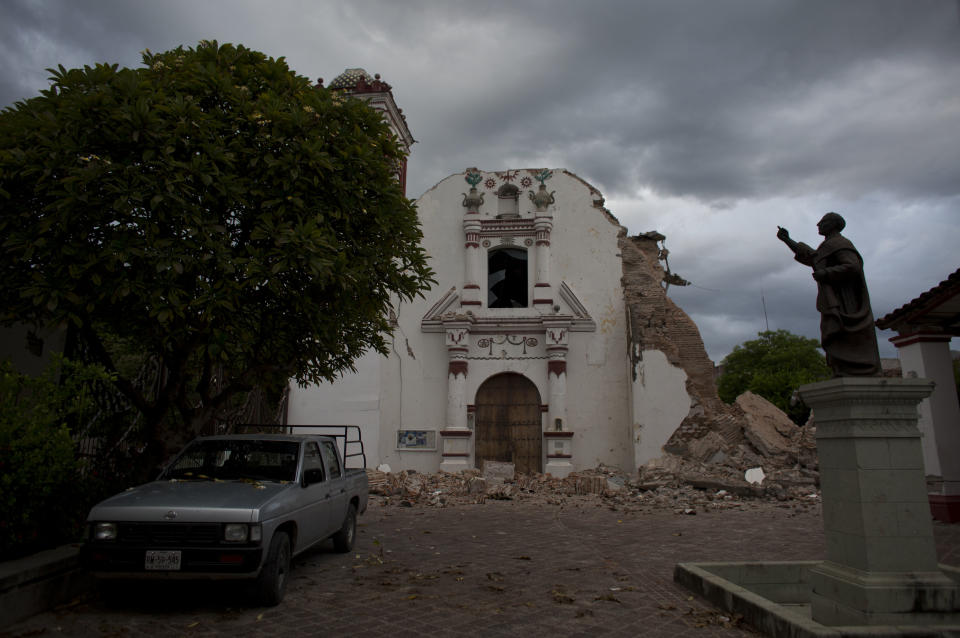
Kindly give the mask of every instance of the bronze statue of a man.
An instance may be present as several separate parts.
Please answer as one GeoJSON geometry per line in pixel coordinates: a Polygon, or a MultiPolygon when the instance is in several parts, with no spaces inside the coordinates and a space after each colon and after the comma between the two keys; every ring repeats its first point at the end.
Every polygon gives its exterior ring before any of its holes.
{"type": "Polygon", "coordinates": [[[826,360],[836,376],[881,376],[881,370],[873,316],[863,270],[863,260],[851,242],[839,233],[845,226],[845,221],[838,213],[828,212],[817,224],[819,232],[825,239],[816,250],[801,242],[792,241],[786,228],[778,227],[777,237],[791,248],[797,261],[813,268],[813,278],[817,281],[818,291],[816,306],[821,315],[821,344],[826,354],[826,360]]]}

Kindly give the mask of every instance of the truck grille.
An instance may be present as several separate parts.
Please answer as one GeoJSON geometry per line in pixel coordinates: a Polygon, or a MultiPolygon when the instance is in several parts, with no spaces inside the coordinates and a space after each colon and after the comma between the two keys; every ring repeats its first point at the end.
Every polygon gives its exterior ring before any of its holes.
{"type": "Polygon", "coordinates": [[[120,523],[118,531],[118,542],[122,544],[162,546],[208,546],[218,544],[221,539],[221,525],[206,523],[201,524],[179,523],[120,523]]]}

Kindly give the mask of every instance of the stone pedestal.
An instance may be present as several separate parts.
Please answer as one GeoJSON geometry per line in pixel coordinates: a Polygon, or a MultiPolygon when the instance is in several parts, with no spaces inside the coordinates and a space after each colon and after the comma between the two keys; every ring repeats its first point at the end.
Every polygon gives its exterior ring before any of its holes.
{"type": "Polygon", "coordinates": [[[440,470],[453,473],[461,472],[472,467],[470,455],[472,431],[464,429],[448,429],[440,432],[441,446],[441,459],[440,470]]]}
{"type": "Polygon", "coordinates": [[[800,387],[801,397],[814,412],[823,504],[823,516],[827,547],[827,561],[811,570],[811,603],[813,620],[825,625],[880,625],[939,623],[960,609],[960,595],[954,582],[938,569],[917,420],[917,404],[931,393],[934,384],[924,379],[898,379],[846,377],[800,387]]]}
{"type": "Polygon", "coordinates": [[[550,474],[555,478],[565,478],[574,470],[571,462],[572,456],[572,440],[575,433],[568,431],[545,431],[543,435],[544,445],[546,452],[546,464],[543,472],[550,474]]]}

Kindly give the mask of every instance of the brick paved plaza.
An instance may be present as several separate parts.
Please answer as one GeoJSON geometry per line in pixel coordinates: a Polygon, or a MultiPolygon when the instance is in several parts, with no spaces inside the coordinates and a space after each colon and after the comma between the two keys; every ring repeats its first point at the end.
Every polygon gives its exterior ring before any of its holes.
{"type": "MultiPolygon", "coordinates": [[[[122,600],[105,603],[94,593],[7,629],[10,636],[207,636],[211,635],[266,636],[285,635],[412,636],[744,636],[753,632],[671,582],[676,562],[723,560],[806,560],[823,558],[824,548],[819,506],[805,503],[745,502],[740,509],[700,511],[695,515],[614,511],[598,497],[572,497],[562,506],[529,501],[498,501],[445,508],[372,504],[362,521],[357,546],[352,554],[336,554],[328,544],[297,559],[285,602],[273,609],[244,606],[237,587],[207,584],[150,586],[138,582],[122,600]]],[[[941,562],[960,566],[960,525],[934,524],[941,562]]]]}

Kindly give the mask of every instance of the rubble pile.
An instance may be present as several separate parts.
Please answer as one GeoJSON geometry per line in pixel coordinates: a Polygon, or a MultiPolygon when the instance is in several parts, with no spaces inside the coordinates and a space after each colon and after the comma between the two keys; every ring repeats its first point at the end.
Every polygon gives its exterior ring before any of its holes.
{"type": "Polygon", "coordinates": [[[444,507],[484,503],[494,500],[522,501],[561,506],[604,505],[612,510],[637,512],[670,510],[677,514],[689,515],[718,509],[751,507],[754,503],[782,501],[785,506],[803,508],[816,505],[819,495],[813,480],[795,472],[774,469],[761,485],[747,484],[742,474],[726,466],[712,466],[669,455],[644,467],[636,476],[605,466],[573,473],[562,479],[542,474],[517,474],[510,478],[492,478],[476,468],[458,474],[443,472],[424,474],[409,470],[393,473],[369,470],[371,497],[379,497],[379,505],[404,507],[421,506],[444,507]]]}
{"type": "Polygon", "coordinates": [[[683,444],[667,448],[670,453],[649,463],[641,469],[641,475],[647,472],[674,472],[688,479],[695,476],[724,481],[739,476],[742,481],[746,469],[760,467],[771,480],[788,486],[817,484],[819,479],[814,426],[811,422],[801,428],[793,423],[782,411],[760,396],[747,392],[738,397],[732,408],[736,415],[737,428],[726,428],[723,435],[712,429],[698,438],[686,440],[683,444]]]}

